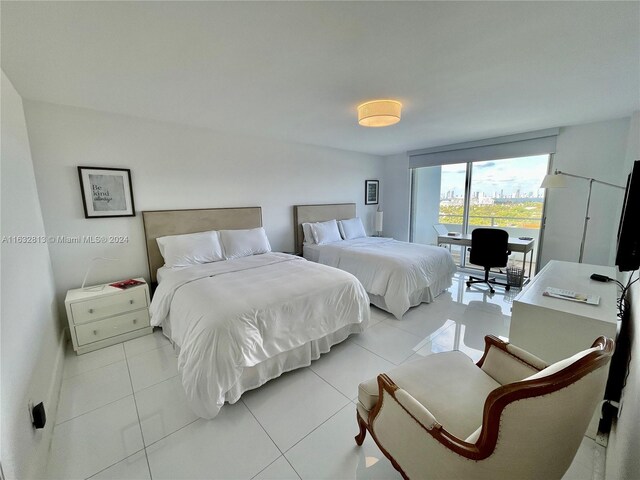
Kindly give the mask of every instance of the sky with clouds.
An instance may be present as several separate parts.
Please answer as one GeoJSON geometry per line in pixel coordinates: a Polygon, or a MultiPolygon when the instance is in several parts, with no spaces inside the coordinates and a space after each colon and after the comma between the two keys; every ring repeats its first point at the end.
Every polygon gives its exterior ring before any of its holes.
{"type": "MultiPolygon", "coordinates": [[[[542,195],[543,191],[539,188],[542,181],[547,172],[548,155],[480,162],[473,162],[472,181],[472,192],[481,191],[487,196],[492,196],[496,192],[502,191],[505,196],[515,194],[518,188],[523,196],[531,192],[542,195]]],[[[465,174],[466,164],[442,165],[441,190],[442,194],[453,189],[456,196],[462,196],[464,192],[465,174]]]]}

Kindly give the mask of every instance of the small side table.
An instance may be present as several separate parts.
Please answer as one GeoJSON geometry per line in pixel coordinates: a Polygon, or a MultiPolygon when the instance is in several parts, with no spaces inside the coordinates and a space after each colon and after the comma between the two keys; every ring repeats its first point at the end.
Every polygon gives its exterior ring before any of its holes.
{"type": "Polygon", "coordinates": [[[151,333],[150,319],[148,309],[150,302],[149,287],[143,278],[136,278],[144,284],[126,289],[115,288],[108,284],[80,289],[73,289],[68,291],[65,300],[65,304],[68,322],[74,350],[79,355],[151,333]]]}

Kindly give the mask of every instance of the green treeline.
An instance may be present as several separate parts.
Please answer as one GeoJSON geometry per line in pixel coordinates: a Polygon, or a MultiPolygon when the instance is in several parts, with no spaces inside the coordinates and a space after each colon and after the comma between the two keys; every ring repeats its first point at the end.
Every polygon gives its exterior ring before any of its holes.
{"type": "MultiPolygon", "coordinates": [[[[470,214],[470,225],[485,226],[524,228],[536,229],[540,227],[540,222],[542,215],[543,202],[525,202],[523,203],[511,203],[484,205],[471,205],[470,214]]],[[[440,222],[446,224],[462,224],[463,205],[444,205],[440,204],[440,222]]]]}

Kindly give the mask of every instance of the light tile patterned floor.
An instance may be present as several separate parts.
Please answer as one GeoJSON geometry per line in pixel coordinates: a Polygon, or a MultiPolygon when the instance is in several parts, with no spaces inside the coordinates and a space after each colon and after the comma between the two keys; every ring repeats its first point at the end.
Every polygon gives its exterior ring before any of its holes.
{"type": "MultiPolygon", "coordinates": [[[[429,305],[424,304],[409,311],[401,321],[372,306],[372,324],[366,332],[351,337],[307,368],[288,373],[245,395],[235,405],[226,405],[214,420],[198,419],[187,407],[172,347],[160,332],[80,356],[68,351],[48,470],[50,478],[135,479],[223,478],[268,479],[370,478],[391,479],[401,478],[368,436],[362,448],[356,446],[352,437],[357,433],[354,402],[358,383],[392,367],[436,352],[459,349],[476,360],[482,355],[484,335],[490,333],[503,338],[508,336],[511,302],[515,293],[488,295],[479,287],[467,290],[457,274],[453,286],[429,305]]],[[[604,449],[586,438],[566,476],[566,480],[590,480],[604,477],[604,449]]]]}

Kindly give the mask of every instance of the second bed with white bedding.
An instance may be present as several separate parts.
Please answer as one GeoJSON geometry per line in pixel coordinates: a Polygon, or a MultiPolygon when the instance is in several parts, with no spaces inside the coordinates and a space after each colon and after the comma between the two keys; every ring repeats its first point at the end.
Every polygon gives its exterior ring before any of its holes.
{"type": "Polygon", "coordinates": [[[304,366],[352,333],[362,332],[369,321],[368,297],[363,287],[352,275],[290,255],[275,253],[268,253],[176,269],[164,269],[150,308],[152,325],[161,326],[179,348],[178,367],[190,406],[197,415],[206,418],[214,417],[225,402],[235,403],[244,391],[261,385],[287,371],[304,366]]]}
{"type": "Polygon", "coordinates": [[[389,238],[371,237],[364,237],[319,245],[304,245],[303,254],[305,258],[326,265],[338,268],[354,275],[363,285],[369,295],[371,303],[393,314],[399,320],[409,308],[424,302],[431,302],[438,295],[452,285],[452,278],[457,269],[449,251],[441,247],[397,241],[389,238]]]}

